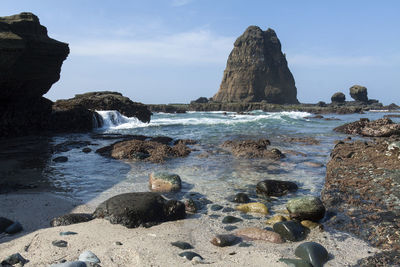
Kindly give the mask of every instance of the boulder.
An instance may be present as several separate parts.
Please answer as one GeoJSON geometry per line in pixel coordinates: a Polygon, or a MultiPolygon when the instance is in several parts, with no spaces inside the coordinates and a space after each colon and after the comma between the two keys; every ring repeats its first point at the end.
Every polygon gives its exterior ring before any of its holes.
{"type": "Polygon", "coordinates": [[[344,103],[345,101],[345,95],[343,93],[339,92],[338,92],[334,94],[333,94],[331,98],[332,103],[344,103]]]}
{"type": "Polygon", "coordinates": [[[305,196],[307,197],[302,197],[289,200],[287,203],[287,209],[289,212],[291,218],[298,220],[303,220],[318,221],[324,217],[325,213],[325,208],[322,202],[318,197],[310,196],[305,196]]]}
{"type": "Polygon", "coordinates": [[[87,222],[93,219],[92,215],[91,214],[81,213],[72,213],[70,214],[66,214],[52,219],[50,223],[50,225],[54,227],[59,226],[63,226],[80,223],[85,222],[87,222]]]}
{"type": "Polygon", "coordinates": [[[91,92],[83,94],[77,94],[74,98],[63,100],[59,100],[55,102],[55,106],[60,107],[66,109],[69,107],[81,106],[92,111],[97,110],[115,110],[125,116],[130,117],[134,117],[138,118],[141,122],[149,122],[152,114],[145,104],[141,104],[143,103],[134,102],[120,93],[107,91],[103,91],[101,92],[91,92]]]}
{"type": "Polygon", "coordinates": [[[366,87],[358,85],[354,85],[349,89],[350,91],[350,95],[354,100],[364,102],[368,102],[367,89],[366,87]]]}
{"type": "Polygon", "coordinates": [[[181,189],[181,180],[179,176],[180,175],[163,172],[159,172],[157,173],[151,173],[149,179],[149,186],[151,191],[156,192],[167,192],[180,191],[181,189]]]}
{"type": "Polygon", "coordinates": [[[300,244],[295,250],[295,255],[300,258],[310,263],[312,266],[317,267],[321,267],[327,262],[329,258],[328,251],[321,245],[315,242],[307,242],[300,244]]]}
{"type": "Polygon", "coordinates": [[[0,17],[0,88],[1,92],[0,97],[0,137],[10,136],[25,135],[42,131],[47,129],[52,109],[52,102],[42,96],[48,92],[53,83],[59,80],[62,63],[67,57],[69,53],[68,44],[57,41],[48,37],[46,28],[40,24],[38,17],[31,13],[19,13],[21,14],[4,17],[0,17]]]}
{"type": "Polygon", "coordinates": [[[256,193],[262,195],[267,196],[265,197],[275,196],[277,197],[285,195],[290,192],[294,192],[297,191],[298,187],[294,182],[287,181],[271,180],[268,179],[257,183],[256,188],[256,193]]]}
{"type": "Polygon", "coordinates": [[[387,118],[379,119],[374,121],[370,121],[366,118],[363,118],[358,121],[350,123],[334,128],[334,131],[349,134],[360,135],[370,137],[389,137],[393,135],[400,135],[400,124],[394,123],[391,119],[387,118]]]}
{"type": "Polygon", "coordinates": [[[285,55],[281,52],[281,44],[274,30],[270,29],[264,31],[256,26],[250,26],[245,31],[234,43],[234,47],[228,58],[219,91],[213,96],[213,101],[222,102],[260,102],[264,100],[270,103],[285,104],[283,103],[297,104],[297,90],[295,86],[295,81],[292,74],[289,69],[285,55]]]}
{"type": "Polygon", "coordinates": [[[135,228],[141,226],[149,227],[166,221],[184,219],[186,215],[185,209],[185,205],[181,202],[174,200],[165,200],[160,194],[152,192],[137,192],[135,193],[127,193],[118,195],[111,198],[100,204],[96,209],[93,215],[96,218],[104,218],[108,220],[113,224],[120,224],[125,226],[128,228],[135,228]]]}

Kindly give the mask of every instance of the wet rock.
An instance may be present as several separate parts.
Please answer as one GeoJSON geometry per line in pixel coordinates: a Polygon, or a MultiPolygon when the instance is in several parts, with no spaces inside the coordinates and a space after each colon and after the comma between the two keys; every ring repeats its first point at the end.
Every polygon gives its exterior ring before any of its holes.
{"type": "Polygon", "coordinates": [[[294,182],[287,181],[273,180],[268,179],[257,183],[256,188],[256,193],[268,197],[272,196],[276,196],[277,197],[285,195],[290,192],[294,192],[297,191],[298,187],[294,182]]]}
{"type": "Polygon", "coordinates": [[[10,234],[15,234],[23,230],[23,229],[22,225],[18,222],[14,222],[14,223],[7,227],[4,231],[5,233],[10,234]]]}
{"type": "MultiPolygon", "coordinates": [[[[285,141],[291,143],[299,143],[303,145],[319,145],[320,143],[320,141],[314,138],[310,137],[292,137],[290,138],[286,138],[285,141]]],[[[316,116],[314,117],[310,117],[313,118],[318,117],[316,116]]],[[[323,118],[322,115],[321,117],[323,118]]],[[[307,118],[306,116],[305,118],[307,118]]]]}
{"type": "Polygon", "coordinates": [[[324,164],[316,162],[304,162],[304,165],[315,168],[320,168],[324,167],[324,164]]]}
{"type": "Polygon", "coordinates": [[[74,261],[72,262],[67,262],[56,264],[50,265],[50,267],[88,267],[88,266],[85,262],[81,261],[74,261]]]}
{"type": "Polygon", "coordinates": [[[91,148],[87,147],[86,147],[82,149],[82,152],[87,153],[89,153],[93,150],[91,148]]]}
{"type": "Polygon", "coordinates": [[[14,265],[19,263],[22,266],[27,263],[29,262],[29,261],[22,257],[19,253],[16,253],[9,256],[0,263],[0,266],[9,266],[14,265]]]}
{"type": "Polygon", "coordinates": [[[68,214],[57,217],[51,220],[50,225],[54,227],[60,226],[64,226],[78,223],[87,222],[93,219],[93,217],[91,214],[81,213],[71,213],[73,214],[68,214]]]}
{"type": "Polygon", "coordinates": [[[59,163],[67,162],[68,161],[68,157],[64,156],[61,156],[54,158],[53,161],[59,163]]]}
{"type": "Polygon", "coordinates": [[[210,206],[210,210],[215,211],[217,211],[223,209],[223,206],[216,204],[214,204],[210,206]]]}
{"type": "Polygon", "coordinates": [[[222,221],[223,224],[230,224],[237,223],[243,221],[242,219],[232,216],[228,215],[229,216],[225,216],[222,221]]]}
{"type": "Polygon", "coordinates": [[[217,218],[221,217],[221,215],[213,214],[212,214],[208,216],[210,217],[208,218],[215,219],[219,219],[217,218]]]}
{"type": "Polygon", "coordinates": [[[100,263],[100,259],[92,252],[88,250],[83,252],[79,255],[79,261],[88,262],[86,263],[96,264],[100,263]]]}
{"type": "Polygon", "coordinates": [[[237,194],[232,197],[231,196],[231,201],[237,203],[246,203],[250,202],[250,200],[247,194],[243,193],[237,193],[237,194]]]}
{"type": "Polygon", "coordinates": [[[64,232],[60,232],[59,235],[62,236],[71,235],[75,235],[78,233],[70,231],[66,231],[64,232]]]}
{"type": "Polygon", "coordinates": [[[160,172],[156,173],[151,173],[149,179],[149,186],[151,191],[156,192],[173,192],[180,191],[182,186],[181,184],[181,180],[179,176],[180,175],[163,172],[160,172]]]}
{"type": "Polygon", "coordinates": [[[238,210],[247,213],[247,212],[254,213],[258,213],[263,214],[265,215],[269,213],[268,208],[262,203],[254,202],[256,203],[249,203],[240,205],[235,208],[238,210]]]}
{"type": "Polygon", "coordinates": [[[52,149],[52,150],[54,153],[67,152],[73,149],[79,149],[86,146],[91,145],[91,142],[87,141],[83,141],[79,140],[81,141],[67,141],[60,143],[56,144],[52,149]]]}
{"type": "Polygon", "coordinates": [[[379,119],[374,121],[370,121],[370,120],[366,118],[362,118],[358,121],[354,122],[345,124],[341,126],[334,128],[334,131],[348,134],[359,135],[370,137],[388,137],[396,135],[400,135],[400,124],[396,124],[391,120],[387,118],[379,119]]]}
{"type": "Polygon", "coordinates": [[[286,217],[281,215],[276,215],[270,218],[266,221],[266,224],[273,225],[276,223],[280,222],[287,221],[286,217]]]}
{"type": "Polygon", "coordinates": [[[270,145],[270,141],[266,139],[260,139],[258,140],[243,140],[227,141],[222,144],[222,148],[227,148],[234,156],[244,158],[265,158],[273,160],[277,160],[281,159],[285,157],[283,153],[277,149],[273,149],[269,150],[266,148],[270,145]]]}
{"type": "Polygon", "coordinates": [[[350,95],[355,101],[368,102],[367,89],[366,87],[358,85],[353,85],[355,86],[350,87],[350,95]]]}
{"type": "Polygon", "coordinates": [[[68,243],[67,241],[61,240],[54,240],[56,241],[52,241],[52,245],[58,247],[67,247],[68,243]]]}
{"type": "Polygon", "coordinates": [[[314,267],[309,262],[301,259],[294,259],[283,258],[279,259],[279,261],[284,263],[288,266],[293,267],[314,267]]]}
{"type": "Polygon", "coordinates": [[[227,231],[232,231],[237,229],[238,227],[237,226],[229,225],[227,226],[226,226],[223,228],[227,231]]]}
{"type": "Polygon", "coordinates": [[[12,225],[14,222],[4,217],[0,217],[0,233],[4,232],[6,228],[7,229],[10,225],[12,225]]]}
{"type": "Polygon", "coordinates": [[[295,250],[295,255],[300,258],[311,263],[313,267],[322,267],[328,260],[328,251],[321,245],[315,242],[307,242],[300,244],[295,250]]]}
{"type": "Polygon", "coordinates": [[[186,242],[181,241],[177,241],[175,242],[171,242],[171,245],[179,248],[183,250],[191,249],[195,248],[192,245],[186,242]]]}
{"type": "Polygon", "coordinates": [[[213,245],[221,247],[230,246],[237,244],[241,240],[237,236],[229,234],[224,234],[220,235],[217,235],[210,241],[213,245]]]}
{"type": "Polygon", "coordinates": [[[301,225],[309,229],[310,230],[317,228],[321,230],[323,230],[323,225],[309,220],[303,220],[302,222],[301,220],[301,225]]]}
{"type": "Polygon", "coordinates": [[[310,196],[305,196],[307,197],[302,197],[289,200],[286,207],[289,212],[291,218],[298,220],[309,220],[317,222],[323,218],[325,214],[325,208],[322,202],[318,197],[310,196]]]}
{"type": "Polygon", "coordinates": [[[187,213],[191,213],[193,214],[197,212],[199,208],[198,207],[198,206],[194,200],[190,198],[191,199],[186,199],[184,203],[185,205],[185,210],[187,213]]]}
{"type": "Polygon", "coordinates": [[[346,98],[344,94],[340,92],[336,92],[338,93],[334,93],[331,98],[332,103],[343,103],[345,102],[345,98],[346,98]]]}
{"type": "Polygon", "coordinates": [[[261,240],[270,242],[275,243],[283,243],[284,241],[281,236],[277,233],[272,231],[262,229],[253,227],[249,228],[244,228],[239,230],[235,232],[235,236],[236,235],[243,238],[247,240],[261,240]]]}
{"type": "Polygon", "coordinates": [[[305,239],[307,233],[305,228],[299,223],[294,221],[286,221],[284,222],[280,222],[273,225],[273,229],[276,233],[280,234],[280,236],[287,240],[292,241],[299,241],[305,239]]]}
{"type": "Polygon", "coordinates": [[[226,213],[229,212],[233,212],[236,210],[230,207],[226,207],[222,209],[222,212],[226,213]]]}
{"type": "Polygon", "coordinates": [[[121,224],[129,228],[133,228],[141,226],[151,226],[162,222],[174,220],[184,219],[186,215],[184,203],[174,200],[165,200],[160,194],[152,192],[139,192],[137,193],[128,193],[115,196],[100,204],[96,209],[93,215],[96,218],[104,218],[115,224],[121,224]]]}
{"type": "Polygon", "coordinates": [[[191,261],[193,258],[198,257],[201,259],[203,259],[200,255],[194,252],[188,251],[186,251],[181,253],[178,255],[184,258],[186,258],[186,259],[191,261]]]}

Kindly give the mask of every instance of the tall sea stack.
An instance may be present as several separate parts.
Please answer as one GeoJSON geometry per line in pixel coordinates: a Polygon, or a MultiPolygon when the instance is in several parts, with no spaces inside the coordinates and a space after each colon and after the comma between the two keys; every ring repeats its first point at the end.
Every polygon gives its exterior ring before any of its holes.
{"type": "Polygon", "coordinates": [[[234,47],[228,58],[222,81],[218,92],[212,99],[217,102],[259,102],[264,100],[270,103],[283,104],[292,104],[299,103],[297,99],[297,92],[294,79],[289,69],[285,56],[281,51],[281,45],[274,30],[270,29],[263,31],[258,26],[250,26],[246,30],[234,43],[234,47]]]}

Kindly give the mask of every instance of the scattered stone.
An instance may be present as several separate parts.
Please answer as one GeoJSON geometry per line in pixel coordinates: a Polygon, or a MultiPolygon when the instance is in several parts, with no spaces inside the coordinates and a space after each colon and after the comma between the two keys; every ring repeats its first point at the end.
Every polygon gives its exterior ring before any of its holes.
{"type": "Polygon", "coordinates": [[[241,229],[235,232],[235,236],[236,235],[245,239],[250,240],[261,240],[270,242],[275,243],[283,243],[284,241],[280,235],[280,234],[276,233],[272,231],[262,229],[253,227],[249,228],[247,228],[241,229]]]}
{"type": "Polygon", "coordinates": [[[237,223],[243,221],[242,219],[232,216],[228,215],[229,216],[225,216],[222,221],[223,224],[230,224],[237,223]]]}
{"type": "Polygon", "coordinates": [[[306,234],[306,229],[299,223],[295,221],[286,221],[284,222],[280,222],[273,225],[273,230],[285,239],[291,241],[299,241],[305,239],[307,232],[306,234]]]}
{"type": "Polygon", "coordinates": [[[239,245],[239,247],[249,247],[253,245],[250,243],[245,242],[241,242],[239,245]]]}
{"type": "Polygon", "coordinates": [[[309,220],[303,220],[302,222],[301,220],[301,225],[311,230],[315,228],[317,228],[321,230],[323,230],[323,225],[309,220]]]}
{"type": "Polygon", "coordinates": [[[7,228],[13,224],[14,222],[4,217],[0,217],[0,233],[4,232],[7,228]]]}
{"type": "Polygon", "coordinates": [[[321,168],[325,166],[324,164],[316,162],[304,162],[303,164],[310,167],[317,168],[321,168]]]}
{"type": "Polygon", "coordinates": [[[119,246],[122,246],[124,244],[122,242],[116,241],[115,244],[119,246]]]}
{"type": "Polygon", "coordinates": [[[156,192],[173,192],[180,191],[182,186],[181,184],[181,180],[179,176],[180,175],[163,172],[160,172],[156,173],[151,173],[149,179],[149,187],[151,191],[156,192]]]}
{"type": "Polygon", "coordinates": [[[210,206],[210,210],[215,211],[217,211],[223,209],[223,206],[216,204],[214,204],[210,206]]]}
{"type": "Polygon", "coordinates": [[[86,147],[82,149],[82,152],[87,153],[89,153],[93,150],[91,148],[87,147],[86,147]]]}
{"type": "Polygon", "coordinates": [[[216,219],[222,216],[217,214],[212,214],[208,216],[210,217],[208,218],[214,219],[216,219]]]}
{"type": "Polygon", "coordinates": [[[248,214],[240,214],[241,217],[246,220],[251,220],[256,218],[252,215],[248,214]]]}
{"type": "Polygon", "coordinates": [[[241,240],[237,236],[229,234],[220,234],[222,235],[217,235],[210,241],[213,245],[221,247],[230,246],[237,244],[241,240]]]}
{"type": "Polygon", "coordinates": [[[230,207],[226,207],[222,209],[222,212],[226,213],[230,212],[234,212],[236,210],[230,207]]]}
{"type": "Polygon", "coordinates": [[[16,253],[9,256],[0,263],[0,266],[5,266],[18,264],[18,263],[23,266],[24,265],[29,261],[22,257],[19,253],[16,253]]]}
{"type": "Polygon", "coordinates": [[[18,222],[14,222],[14,223],[7,227],[4,231],[5,233],[10,234],[15,234],[23,230],[23,229],[22,225],[18,222]]]}
{"type": "Polygon", "coordinates": [[[239,203],[246,203],[250,202],[250,200],[247,194],[243,193],[238,193],[234,196],[233,197],[232,202],[239,203]]]}
{"type": "Polygon", "coordinates": [[[286,217],[281,215],[276,215],[270,218],[266,221],[266,224],[273,225],[276,223],[280,222],[287,221],[286,217]]]}
{"type": "Polygon", "coordinates": [[[64,232],[60,232],[59,235],[62,236],[71,235],[75,235],[78,233],[70,231],[66,231],[64,232]]]}
{"type": "Polygon", "coordinates": [[[179,248],[183,250],[191,249],[195,248],[192,245],[186,242],[181,241],[177,241],[175,242],[171,242],[171,245],[179,248]]]}
{"type": "Polygon", "coordinates": [[[79,255],[79,261],[87,262],[89,263],[96,264],[100,263],[100,259],[92,252],[88,250],[83,252],[79,255]]]}
{"type": "Polygon", "coordinates": [[[185,203],[185,210],[187,213],[191,213],[193,214],[197,212],[198,210],[198,206],[194,200],[190,198],[186,200],[185,199],[184,205],[185,203]]]}
{"type": "Polygon", "coordinates": [[[93,217],[91,214],[81,213],[72,213],[70,214],[66,214],[55,218],[51,220],[50,225],[54,227],[61,226],[65,226],[74,224],[78,223],[87,222],[93,219],[93,217]]]}
{"type": "Polygon", "coordinates": [[[141,226],[149,227],[163,222],[168,221],[183,219],[186,217],[185,206],[182,202],[174,200],[165,200],[160,194],[153,192],[136,192],[134,193],[127,193],[118,195],[111,198],[100,204],[96,209],[93,215],[96,218],[104,218],[115,224],[121,224],[129,228],[133,228],[141,226]]]}
{"type": "Polygon", "coordinates": [[[57,247],[67,247],[68,243],[67,241],[61,240],[54,240],[56,241],[52,241],[52,245],[56,246],[57,247]]]}
{"type": "Polygon", "coordinates": [[[294,182],[287,181],[273,180],[268,179],[257,183],[256,188],[256,193],[267,197],[274,196],[278,197],[281,196],[285,195],[290,192],[294,192],[297,191],[298,187],[294,182]]]}
{"type": "Polygon", "coordinates": [[[247,212],[254,213],[260,213],[265,215],[269,213],[268,208],[262,203],[254,202],[256,203],[249,203],[240,205],[235,208],[238,210],[247,213],[247,212]]]}
{"type": "Polygon", "coordinates": [[[307,242],[300,244],[295,250],[295,255],[300,258],[304,260],[309,262],[314,267],[322,267],[328,260],[328,253],[326,249],[321,245],[315,242],[307,242]]]}
{"type": "Polygon", "coordinates": [[[227,141],[222,144],[222,148],[227,148],[234,156],[244,158],[265,158],[273,160],[278,160],[284,158],[284,154],[277,149],[266,150],[268,149],[266,148],[270,145],[270,141],[266,139],[261,139],[257,140],[243,140],[227,141]]]}
{"type": "Polygon", "coordinates": [[[350,91],[350,95],[354,100],[364,102],[368,102],[367,89],[366,87],[358,85],[354,85],[349,89],[350,91]]]}
{"type": "Polygon", "coordinates": [[[310,196],[305,196],[307,197],[302,197],[289,200],[286,207],[289,212],[291,218],[301,221],[302,220],[309,220],[317,222],[323,218],[325,214],[325,208],[322,202],[318,197],[310,196]]]}
{"type": "Polygon", "coordinates": [[[68,161],[68,157],[64,156],[60,156],[53,159],[53,161],[57,163],[63,163],[68,161]]]}
{"type": "Polygon", "coordinates": [[[340,92],[336,92],[338,93],[333,94],[331,98],[332,103],[344,103],[346,98],[344,94],[340,92]]]}
{"type": "Polygon", "coordinates": [[[50,267],[88,267],[88,266],[85,262],[81,261],[74,261],[72,262],[67,262],[56,264],[50,265],[50,267]]]}
{"type": "Polygon", "coordinates": [[[191,261],[194,257],[198,257],[202,260],[204,259],[198,254],[194,252],[188,251],[186,251],[181,253],[180,252],[179,256],[186,258],[186,259],[191,261]]]}
{"type": "Polygon", "coordinates": [[[229,225],[227,226],[226,226],[223,228],[227,231],[232,231],[237,229],[238,227],[237,226],[229,225]]]}
{"type": "Polygon", "coordinates": [[[294,259],[282,258],[278,260],[286,264],[291,267],[314,267],[309,262],[301,259],[294,259]]]}

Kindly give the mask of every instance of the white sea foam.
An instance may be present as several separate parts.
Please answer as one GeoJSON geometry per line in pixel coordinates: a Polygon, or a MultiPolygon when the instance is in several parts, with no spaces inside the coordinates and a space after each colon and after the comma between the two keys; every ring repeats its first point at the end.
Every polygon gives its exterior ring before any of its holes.
{"type": "Polygon", "coordinates": [[[262,120],[299,120],[312,114],[305,112],[295,112],[297,111],[289,112],[266,112],[256,111],[249,114],[239,114],[231,112],[227,113],[221,112],[192,112],[184,114],[174,114],[156,113],[153,117],[150,123],[144,123],[135,118],[130,118],[122,115],[117,111],[96,111],[102,116],[104,124],[102,128],[109,129],[125,129],[158,126],[183,125],[232,125],[236,124],[261,121],[262,120]]]}

